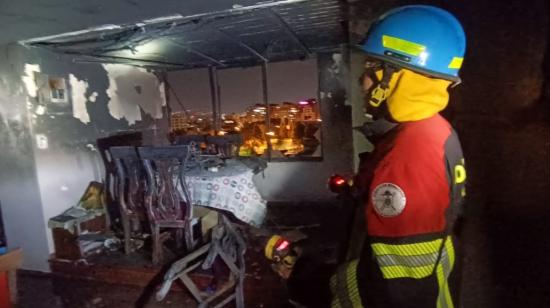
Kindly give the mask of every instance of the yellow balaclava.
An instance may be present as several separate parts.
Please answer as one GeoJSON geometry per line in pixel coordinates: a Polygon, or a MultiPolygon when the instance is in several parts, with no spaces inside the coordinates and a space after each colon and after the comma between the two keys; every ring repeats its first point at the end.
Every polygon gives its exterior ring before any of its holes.
{"type": "MultiPolygon", "coordinates": [[[[416,121],[428,118],[443,110],[448,105],[449,96],[447,89],[452,82],[447,80],[432,78],[419,74],[407,69],[402,69],[393,74],[389,86],[389,93],[386,102],[389,112],[393,120],[400,122],[416,121]]],[[[380,81],[382,77],[382,70],[375,72],[380,81]]]]}

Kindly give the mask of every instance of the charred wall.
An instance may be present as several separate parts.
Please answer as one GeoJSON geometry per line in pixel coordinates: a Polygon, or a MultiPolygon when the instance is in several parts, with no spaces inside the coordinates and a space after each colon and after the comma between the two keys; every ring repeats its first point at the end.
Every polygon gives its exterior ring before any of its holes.
{"type": "Polygon", "coordinates": [[[0,180],[1,199],[5,220],[6,233],[10,247],[21,246],[25,252],[24,268],[48,271],[47,260],[53,248],[50,232],[46,227],[48,219],[76,204],[90,181],[102,181],[103,167],[96,148],[96,139],[122,131],[135,130],[143,131],[145,142],[151,144],[165,142],[167,124],[163,106],[164,98],[164,87],[155,74],[137,68],[121,65],[84,64],[74,62],[73,58],[37,49],[27,49],[15,44],[4,48],[2,55],[6,60],[0,72],[2,91],[0,106],[1,173],[0,180]],[[66,102],[54,102],[49,95],[51,78],[65,78],[66,102]]]}

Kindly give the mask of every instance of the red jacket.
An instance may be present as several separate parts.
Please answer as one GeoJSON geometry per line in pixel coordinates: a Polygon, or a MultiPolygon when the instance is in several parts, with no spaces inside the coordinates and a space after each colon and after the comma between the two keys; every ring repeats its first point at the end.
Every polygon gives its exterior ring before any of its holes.
{"type": "Polygon", "coordinates": [[[451,307],[458,302],[457,296],[450,291],[449,278],[456,261],[455,254],[456,239],[450,236],[452,227],[461,209],[465,191],[464,187],[466,176],[462,151],[456,133],[444,118],[437,114],[429,118],[418,121],[401,123],[391,131],[377,144],[374,152],[361,163],[356,182],[362,191],[366,208],[366,218],[368,238],[364,246],[364,252],[357,266],[357,278],[364,307],[436,307],[437,303],[444,306],[451,307]]]}

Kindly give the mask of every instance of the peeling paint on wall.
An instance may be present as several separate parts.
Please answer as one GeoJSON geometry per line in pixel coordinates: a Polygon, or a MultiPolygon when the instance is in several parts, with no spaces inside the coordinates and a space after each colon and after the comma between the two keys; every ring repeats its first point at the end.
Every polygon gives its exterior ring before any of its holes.
{"type": "Polygon", "coordinates": [[[92,102],[96,102],[97,96],[98,98],[98,94],[97,92],[93,92],[88,98],[89,101],[92,102]]]}
{"type": "Polygon", "coordinates": [[[126,65],[116,64],[104,64],[103,66],[107,72],[109,80],[109,88],[105,91],[110,98],[108,105],[109,112],[112,116],[117,119],[125,118],[131,126],[135,122],[141,120],[141,109],[155,119],[160,119],[163,117],[162,108],[166,103],[164,88],[155,75],[144,69],[126,65]]]}
{"type": "Polygon", "coordinates": [[[24,74],[22,77],[22,81],[29,96],[35,98],[37,95],[38,88],[35,79],[35,73],[39,73],[41,70],[39,65],[37,64],[25,64],[24,74]]]}
{"type": "Polygon", "coordinates": [[[72,96],[73,112],[73,116],[81,121],[86,124],[90,122],[90,117],[88,113],[86,103],[87,103],[86,92],[88,88],[88,84],[86,81],[77,79],[73,74],[69,74],[69,82],[71,86],[72,96]]]}

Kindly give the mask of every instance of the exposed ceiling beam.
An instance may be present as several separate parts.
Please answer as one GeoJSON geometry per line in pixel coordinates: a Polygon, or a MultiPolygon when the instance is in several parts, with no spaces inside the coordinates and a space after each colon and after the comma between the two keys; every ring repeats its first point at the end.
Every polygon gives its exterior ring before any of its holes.
{"type": "Polygon", "coordinates": [[[175,40],[176,39],[169,38],[168,41],[173,44],[187,51],[187,52],[195,54],[216,64],[223,67],[227,66],[226,64],[208,55],[186,45],[175,40]]]}
{"type": "Polygon", "coordinates": [[[291,28],[282,17],[272,10],[270,9],[265,10],[280,24],[283,29],[301,49],[305,52],[308,57],[312,55],[310,50],[291,28]]]}
{"type": "Polygon", "coordinates": [[[143,59],[138,59],[122,57],[101,55],[94,55],[82,54],[69,52],[65,54],[80,57],[73,60],[75,62],[86,62],[115,63],[132,65],[136,66],[159,67],[176,68],[183,69],[188,67],[183,64],[143,59]],[[88,59],[94,59],[92,61],[88,59]]]}
{"type": "Polygon", "coordinates": [[[178,14],[149,19],[129,24],[117,25],[108,24],[90,28],[58,34],[40,37],[19,41],[20,44],[26,45],[30,45],[34,43],[48,41],[63,39],[87,34],[97,32],[109,31],[138,26],[139,27],[161,23],[174,22],[178,22],[216,15],[227,15],[245,12],[252,10],[263,9],[277,6],[309,1],[307,0],[280,0],[276,1],[262,2],[260,1],[253,5],[243,6],[236,4],[230,9],[186,16],[178,14]]]}
{"type": "Polygon", "coordinates": [[[239,45],[253,54],[264,62],[269,62],[269,60],[264,56],[253,48],[248,45],[240,40],[236,38],[221,30],[217,30],[217,32],[221,34],[226,38],[231,41],[239,45]]]}

